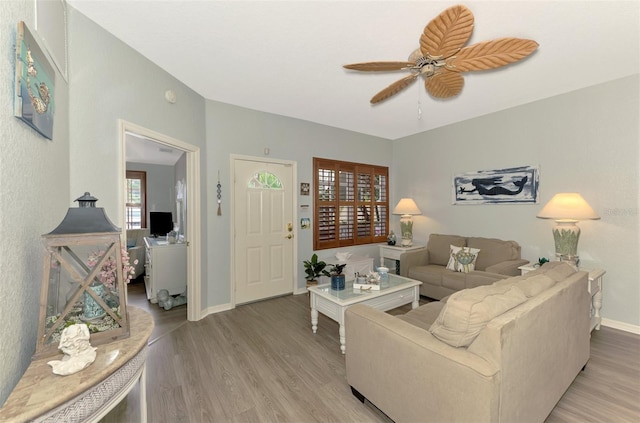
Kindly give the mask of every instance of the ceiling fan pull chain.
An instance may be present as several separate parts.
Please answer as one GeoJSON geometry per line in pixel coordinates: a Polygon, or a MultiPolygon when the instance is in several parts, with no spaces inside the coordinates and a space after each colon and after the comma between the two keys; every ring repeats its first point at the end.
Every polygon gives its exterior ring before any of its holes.
{"type": "Polygon", "coordinates": [[[421,120],[422,118],[422,111],[420,98],[421,96],[421,91],[419,87],[419,84],[417,84],[417,116],[418,120],[421,120]]]}

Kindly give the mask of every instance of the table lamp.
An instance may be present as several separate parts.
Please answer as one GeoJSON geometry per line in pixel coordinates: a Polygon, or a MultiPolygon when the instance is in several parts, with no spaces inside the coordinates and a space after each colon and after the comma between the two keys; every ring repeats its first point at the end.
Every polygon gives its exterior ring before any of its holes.
{"type": "Polygon", "coordinates": [[[395,215],[401,215],[401,221],[400,219],[402,237],[401,246],[406,247],[412,246],[412,230],[413,224],[412,219],[412,215],[418,215],[422,214],[413,199],[409,198],[402,198],[392,212],[395,215]]]}
{"type": "Polygon", "coordinates": [[[600,219],[600,217],[583,198],[579,193],[558,193],[549,201],[537,215],[538,218],[555,220],[556,225],[553,229],[556,256],[559,260],[571,262],[577,267],[579,260],[577,253],[577,246],[581,229],[575,224],[580,220],[593,220],[600,219]]]}

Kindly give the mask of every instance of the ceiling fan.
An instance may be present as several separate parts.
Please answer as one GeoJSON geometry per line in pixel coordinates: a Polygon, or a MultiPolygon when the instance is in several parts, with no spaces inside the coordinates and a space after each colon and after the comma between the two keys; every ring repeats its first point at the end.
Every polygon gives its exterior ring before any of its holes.
{"type": "Polygon", "coordinates": [[[472,12],[464,5],[456,5],[445,10],[427,24],[420,38],[420,47],[410,54],[408,61],[382,62],[369,62],[344,65],[345,69],[370,72],[379,72],[403,70],[411,71],[409,75],[395,82],[376,94],[370,101],[373,105],[389,98],[407,87],[421,75],[425,77],[425,88],[432,97],[439,98],[453,97],[460,93],[464,85],[463,72],[493,69],[521,60],[537,49],[538,43],[532,40],[513,38],[503,38],[479,43],[463,47],[470,37],[473,30],[474,18],[472,12]]]}

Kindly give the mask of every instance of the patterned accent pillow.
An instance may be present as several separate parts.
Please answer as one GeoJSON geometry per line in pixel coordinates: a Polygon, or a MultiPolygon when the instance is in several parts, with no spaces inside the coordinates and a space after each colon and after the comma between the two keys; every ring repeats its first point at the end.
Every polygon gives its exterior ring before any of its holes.
{"type": "Polygon", "coordinates": [[[468,347],[475,339],[489,321],[527,301],[527,297],[520,288],[514,285],[487,285],[469,289],[465,289],[452,294],[440,312],[437,318],[429,330],[438,339],[454,347],[468,347]]]}
{"type": "Polygon", "coordinates": [[[458,247],[450,244],[450,257],[447,265],[447,269],[464,273],[469,273],[475,269],[475,265],[480,249],[464,247],[458,247]]]}

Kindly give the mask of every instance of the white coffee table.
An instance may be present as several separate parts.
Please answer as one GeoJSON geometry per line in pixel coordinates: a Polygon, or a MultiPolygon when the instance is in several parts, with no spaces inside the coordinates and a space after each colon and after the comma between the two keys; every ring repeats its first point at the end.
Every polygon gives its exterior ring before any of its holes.
{"type": "Polygon", "coordinates": [[[377,291],[365,291],[353,288],[353,281],[346,282],[345,289],[340,291],[332,290],[330,284],[321,285],[308,288],[310,295],[311,317],[312,331],[316,334],[318,321],[318,313],[322,313],[339,324],[340,347],[343,354],[346,350],[345,328],[344,323],[345,310],[351,305],[361,303],[380,310],[385,311],[410,303],[414,309],[419,306],[419,287],[423,282],[391,274],[388,281],[382,283],[381,290],[377,291]]]}

